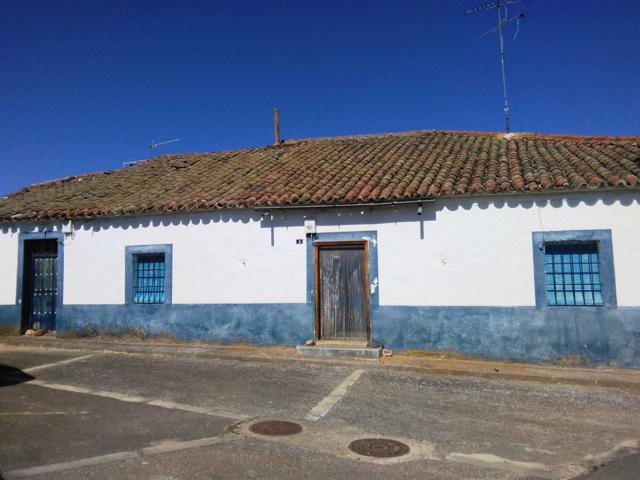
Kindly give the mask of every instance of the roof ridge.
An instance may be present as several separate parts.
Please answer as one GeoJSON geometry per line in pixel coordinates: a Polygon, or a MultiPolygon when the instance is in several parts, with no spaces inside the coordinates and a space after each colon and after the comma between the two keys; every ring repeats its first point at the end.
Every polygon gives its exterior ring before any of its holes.
{"type": "Polygon", "coordinates": [[[446,133],[469,134],[474,134],[491,136],[500,134],[496,132],[466,131],[427,129],[422,129],[420,130],[416,130],[400,131],[363,134],[352,134],[331,136],[315,137],[308,137],[296,139],[286,139],[281,142],[281,145],[289,145],[303,142],[307,142],[329,140],[336,140],[365,139],[372,138],[370,139],[399,136],[415,136],[430,133],[446,133]]]}
{"type": "Polygon", "coordinates": [[[357,134],[316,137],[310,137],[295,139],[286,139],[281,142],[281,145],[290,145],[305,142],[331,140],[370,139],[399,136],[413,136],[430,133],[435,134],[452,134],[484,136],[504,138],[508,140],[518,138],[530,138],[557,140],[574,140],[619,141],[623,141],[640,142],[640,135],[604,135],[582,134],[567,134],[532,132],[509,132],[509,133],[493,131],[465,130],[431,129],[424,129],[420,130],[414,130],[391,132],[385,132],[370,134],[357,134]]]}

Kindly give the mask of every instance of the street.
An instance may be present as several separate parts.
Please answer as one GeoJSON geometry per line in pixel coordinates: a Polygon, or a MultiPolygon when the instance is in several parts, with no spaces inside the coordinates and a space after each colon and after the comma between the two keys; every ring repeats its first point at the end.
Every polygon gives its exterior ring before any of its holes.
{"type": "MultiPolygon", "coordinates": [[[[616,460],[637,451],[640,434],[640,390],[498,379],[414,372],[381,366],[375,361],[333,362],[209,358],[183,355],[33,348],[2,345],[0,351],[2,379],[0,391],[0,467],[3,478],[100,479],[310,478],[569,479],[594,471],[594,478],[632,478],[624,476],[604,477],[608,467],[613,473],[616,460]],[[379,458],[359,455],[348,448],[352,440],[384,437],[409,446],[407,455],[379,458]],[[251,426],[262,420],[285,420],[302,425],[301,433],[271,437],[252,431],[251,426]]],[[[635,470],[634,456],[624,459],[635,470]]]]}

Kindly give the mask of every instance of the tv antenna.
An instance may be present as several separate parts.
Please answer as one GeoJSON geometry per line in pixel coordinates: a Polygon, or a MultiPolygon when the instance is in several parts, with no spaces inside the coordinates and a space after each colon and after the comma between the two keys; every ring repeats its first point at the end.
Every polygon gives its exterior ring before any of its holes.
{"type": "Polygon", "coordinates": [[[503,95],[504,103],[503,108],[505,116],[505,129],[508,134],[510,131],[510,112],[508,100],[506,78],[505,56],[503,34],[502,32],[505,27],[515,21],[517,22],[525,16],[525,11],[521,10],[509,18],[505,7],[504,18],[503,17],[502,8],[507,5],[519,3],[518,1],[510,0],[498,0],[488,3],[482,4],[464,11],[464,14],[469,14],[491,9],[496,8],[498,15],[498,23],[495,27],[480,35],[478,38],[481,38],[490,33],[498,32],[500,48],[500,57],[502,76],[503,95]]]}
{"type": "Polygon", "coordinates": [[[174,139],[160,142],[156,142],[152,140],[149,146],[149,148],[151,152],[160,146],[171,143],[178,142],[181,138],[178,138],[174,139]]]}
{"type": "MultiPolygon", "coordinates": [[[[181,139],[178,138],[174,139],[160,142],[156,142],[152,140],[148,147],[151,153],[153,153],[153,149],[154,150],[160,146],[167,144],[176,142],[180,140],[181,139]]],[[[144,159],[140,160],[137,160],[123,161],[122,164],[123,167],[128,167],[144,161],[146,160],[144,159]]]]}

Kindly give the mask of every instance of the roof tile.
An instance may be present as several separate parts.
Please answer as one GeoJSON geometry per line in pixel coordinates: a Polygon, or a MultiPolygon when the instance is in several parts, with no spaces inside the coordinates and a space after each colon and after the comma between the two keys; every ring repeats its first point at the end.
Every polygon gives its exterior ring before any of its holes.
{"type": "Polygon", "coordinates": [[[0,221],[59,218],[83,218],[161,212],[292,205],[335,204],[424,199],[438,197],[503,193],[522,194],[538,191],[556,191],[598,189],[638,189],[640,185],[640,137],[591,137],[527,134],[505,134],[478,132],[419,131],[402,133],[288,141],[280,145],[210,153],[165,155],[121,169],[60,179],[27,187],[0,200],[0,221]]]}

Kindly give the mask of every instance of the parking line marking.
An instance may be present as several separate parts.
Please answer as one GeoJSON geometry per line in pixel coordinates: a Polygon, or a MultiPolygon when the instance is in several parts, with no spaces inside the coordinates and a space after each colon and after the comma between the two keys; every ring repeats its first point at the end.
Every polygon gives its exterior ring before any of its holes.
{"type": "Polygon", "coordinates": [[[249,416],[237,414],[223,410],[214,410],[203,407],[163,400],[150,400],[146,402],[148,405],[157,406],[163,408],[178,410],[195,413],[216,416],[237,420],[244,420],[249,418],[249,416]]]}
{"type": "Polygon", "coordinates": [[[179,451],[187,449],[196,448],[218,444],[223,441],[223,437],[208,437],[210,438],[205,438],[187,441],[166,441],[154,446],[145,448],[141,451],[143,455],[154,455],[179,451]]]}
{"type": "Polygon", "coordinates": [[[127,451],[76,460],[45,465],[9,471],[4,473],[5,478],[9,479],[16,478],[21,478],[38,475],[48,474],[61,471],[78,468],[98,465],[139,458],[139,454],[132,451],[127,451]]]}
{"type": "Polygon", "coordinates": [[[364,371],[364,369],[357,369],[347,377],[330,393],[317,404],[304,418],[310,421],[317,421],[328,413],[347,392],[349,388],[358,380],[364,371]]]}
{"type": "Polygon", "coordinates": [[[246,415],[240,415],[221,410],[217,410],[191,405],[168,401],[157,399],[150,399],[140,396],[136,396],[102,390],[96,390],[87,388],[48,382],[40,380],[32,380],[24,383],[30,385],[57,390],[90,395],[113,399],[125,402],[143,404],[163,408],[220,417],[235,420],[244,420],[250,417],[246,415]]]}
{"type": "Polygon", "coordinates": [[[92,354],[90,355],[86,355],[72,358],[60,361],[47,364],[40,365],[29,368],[23,370],[24,372],[29,373],[43,369],[71,363],[79,361],[93,357],[96,355],[92,354]]]}
{"type": "Polygon", "coordinates": [[[69,415],[88,414],[90,411],[72,411],[66,412],[62,411],[40,412],[27,411],[25,412],[6,412],[0,413],[0,416],[9,416],[22,415],[31,416],[52,415],[69,415]]]}
{"type": "Polygon", "coordinates": [[[134,459],[140,459],[144,456],[149,456],[214,445],[222,443],[225,439],[221,436],[184,441],[166,440],[152,446],[141,449],[139,452],[133,451],[126,451],[64,462],[13,470],[4,473],[4,478],[8,479],[21,478],[57,472],[79,468],[117,462],[134,459]]]}
{"type": "Polygon", "coordinates": [[[549,472],[548,467],[544,464],[532,462],[525,462],[512,460],[491,454],[478,453],[468,454],[453,452],[446,456],[446,460],[479,466],[485,466],[495,469],[509,471],[521,474],[527,474],[539,476],[549,472]]]}

